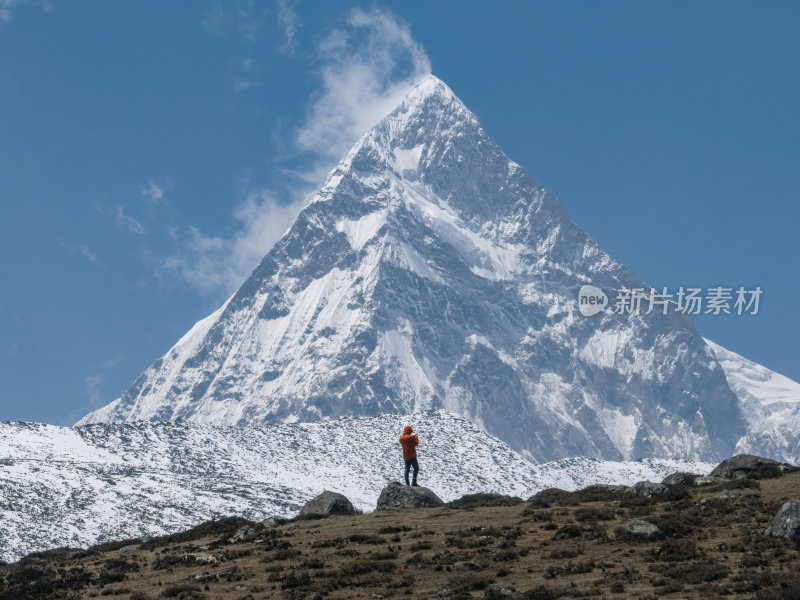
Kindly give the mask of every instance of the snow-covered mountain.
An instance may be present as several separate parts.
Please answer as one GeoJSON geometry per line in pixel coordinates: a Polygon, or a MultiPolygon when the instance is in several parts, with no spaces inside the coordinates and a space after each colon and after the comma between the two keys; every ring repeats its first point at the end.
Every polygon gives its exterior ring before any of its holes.
{"type": "Polygon", "coordinates": [[[754,453],[792,463],[800,462],[800,384],[759,364],[753,362],[706,339],[724,370],[729,384],[741,402],[742,412],[748,424],[748,432],[737,444],[736,453],[754,453]]]}
{"type": "Polygon", "coordinates": [[[0,423],[0,561],[14,561],[29,552],[63,546],[82,547],[104,541],[172,533],[217,516],[241,515],[255,520],[271,516],[295,516],[304,502],[327,488],[346,494],[361,510],[372,511],[383,485],[402,478],[402,462],[398,439],[403,426],[410,423],[420,433],[420,481],[447,501],[478,490],[524,496],[548,486],[574,489],[595,483],[633,483],[642,479],[659,480],[678,469],[707,473],[713,465],[678,461],[651,460],[635,463],[614,463],[591,459],[573,459],[535,466],[497,439],[462,418],[439,411],[413,415],[391,415],[306,424],[260,425],[241,427],[222,427],[172,422],[94,425],[72,428],[26,423],[0,423]]]}
{"type": "Polygon", "coordinates": [[[729,456],[746,431],[746,422],[716,358],[688,317],[674,311],[634,314],[617,315],[610,307],[588,318],[577,310],[578,289],[593,284],[613,299],[620,287],[649,289],[635,273],[609,256],[572,219],[561,203],[499,149],[469,110],[441,81],[431,75],[410,91],[400,105],[359,140],[328,177],[327,182],[236,293],[219,310],[197,324],[117,400],[82,419],[80,423],[170,419],[221,425],[307,421],[350,416],[401,413],[442,408],[467,418],[536,462],[571,456],[592,456],[615,460],[648,457],[720,459],[729,456]]]}

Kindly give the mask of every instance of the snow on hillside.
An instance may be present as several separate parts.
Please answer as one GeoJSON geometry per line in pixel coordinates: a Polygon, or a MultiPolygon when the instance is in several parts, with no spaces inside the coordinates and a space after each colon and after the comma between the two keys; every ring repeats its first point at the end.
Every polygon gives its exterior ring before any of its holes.
{"type": "Polygon", "coordinates": [[[474,492],[495,492],[525,497],[548,486],[574,489],[595,483],[633,483],[642,479],[659,480],[672,471],[683,470],[706,473],[713,467],[706,463],[652,459],[639,462],[611,462],[588,458],[573,458],[535,466],[497,439],[462,418],[440,411],[422,413],[267,426],[224,427],[173,422],[92,425],[72,428],[26,423],[0,423],[0,560],[11,561],[33,551],[62,546],[86,546],[99,542],[175,532],[216,516],[239,515],[256,520],[271,516],[294,516],[303,503],[326,488],[343,493],[365,512],[373,509],[382,487],[389,481],[402,479],[402,463],[398,438],[404,424],[411,424],[420,435],[420,483],[433,489],[446,501],[474,492]]]}

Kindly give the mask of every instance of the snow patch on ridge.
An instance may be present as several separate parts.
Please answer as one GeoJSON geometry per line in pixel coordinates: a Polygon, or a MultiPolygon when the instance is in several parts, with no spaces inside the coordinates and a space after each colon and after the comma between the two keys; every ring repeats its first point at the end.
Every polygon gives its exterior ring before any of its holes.
{"type": "Polygon", "coordinates": [[[417,171],[424,145],[420,144],[410,149],[401,149],[397,148],[393,150],[391,160],[392,167],[397,174],[402,176],[405,171],[417,171]]]}
{"type": "Polygon", "coordinates": [[[345,233],[352,248],[357,251],[361,250],[365,243],[373,237],[385,222],[388,210],[380,210],[368,214],[357,220],[341,220],[337,222],[335,226],[337,231],[345,233]]]}

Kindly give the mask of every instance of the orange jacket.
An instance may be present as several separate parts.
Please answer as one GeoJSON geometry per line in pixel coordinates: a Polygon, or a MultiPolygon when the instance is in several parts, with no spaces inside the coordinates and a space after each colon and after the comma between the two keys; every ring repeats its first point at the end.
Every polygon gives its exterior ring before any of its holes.
{"type": "Polygon", "coordinates": [[[416,448],[419,442],[418,437],[414,435],[411,427],[405,426],[404,433],[400,438],[400,442],[402,446],[404,460],[410,460],[417,457],[416,448]]]}

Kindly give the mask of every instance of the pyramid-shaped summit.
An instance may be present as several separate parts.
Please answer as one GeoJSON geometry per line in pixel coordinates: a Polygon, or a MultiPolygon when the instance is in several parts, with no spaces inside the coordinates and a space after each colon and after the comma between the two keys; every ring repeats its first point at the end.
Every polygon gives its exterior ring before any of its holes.
{"type": "Polygon", "coordinates": [[[657,456],[714,459],[729,455],[745,428],[725,375],[689,317],[678,314],[618,315],[611,310],[586,318],[577,311],[577,290],[589,282],[612,296],[619,287],[646,287],[636,274],[607,255],[573,220],[558,200],[496,146],[475,117],[443,82],[430,75],[410,91],[398,106],[354,145],[307,207],[240,288],[220,309],[198,323],[119,398],[80,422],[174,419],[219,424],[304,421],[441,408],[468,418],[536,461],[584,454],[611,459],[657,456]]]}

